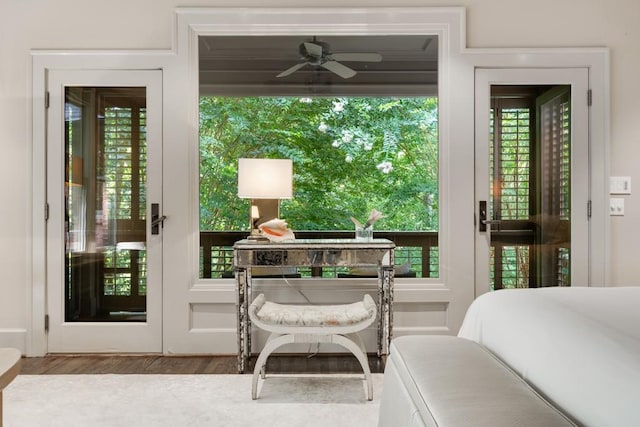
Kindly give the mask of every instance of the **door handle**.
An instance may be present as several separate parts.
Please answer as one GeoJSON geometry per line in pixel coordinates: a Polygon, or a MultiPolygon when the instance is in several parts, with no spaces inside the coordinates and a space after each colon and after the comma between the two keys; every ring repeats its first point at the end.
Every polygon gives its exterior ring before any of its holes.
{"type": "Polygon", "coordinates": [[[160,225],[163,225],[164,221],[167,217],[164,215],[160,216],[159,207],[159,203],[151,203],[151,235],[158,235],[159,231],[160,225]]]}
{"type": "Polygon", "coordinates": [[[487,201],[479,201],[479,232],[487,232],[487,225],[491,226],[492,225],[496,225],[498,230],[502,220],[487,220],[487,201]]]}
{"type": "Polygon", "coordinates": [[[152,227],[157,226],[163,223],[164,221],[167,217],[164,215],[160,217],[153,220],[152,221],[151,225],[152,227]]]}

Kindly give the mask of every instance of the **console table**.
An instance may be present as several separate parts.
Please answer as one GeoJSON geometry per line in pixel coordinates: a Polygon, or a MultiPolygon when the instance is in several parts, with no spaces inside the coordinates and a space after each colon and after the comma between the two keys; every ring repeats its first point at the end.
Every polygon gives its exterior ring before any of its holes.
{"type": "MultiPolygon", "coordinates": [[[[353,267],[374,266],[378,268],[377,282],[378,288],[377,303],[379,314],[377,341],[377,353],[379,357],[388,353],[392,332],[393,317],[392,306],[393,301],[394,257],[395,243],[386,239],[373,239],[369,241],[360,241],[353,239],[298,239],[279,243],[250,241],[245,239],[234,243],[234,265],[237,293],[238,364],[238,373],[244,373],[251,353],[251,325],[248,313],[249,305],[252,301],[252,286],[251,267],[325,267],[346,266],[353,267]]],[[[314,280],[324,280],[319,278],[314,280]]]]}

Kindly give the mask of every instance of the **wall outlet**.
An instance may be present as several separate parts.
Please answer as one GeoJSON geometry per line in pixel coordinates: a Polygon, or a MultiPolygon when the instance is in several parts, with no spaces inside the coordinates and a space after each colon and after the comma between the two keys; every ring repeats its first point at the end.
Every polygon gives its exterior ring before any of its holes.
{"type": "Polygon", "coordinates": [[[623,216],[624,214],[624,198],[610,198],[610,215],[613,216],[623,216]]]}

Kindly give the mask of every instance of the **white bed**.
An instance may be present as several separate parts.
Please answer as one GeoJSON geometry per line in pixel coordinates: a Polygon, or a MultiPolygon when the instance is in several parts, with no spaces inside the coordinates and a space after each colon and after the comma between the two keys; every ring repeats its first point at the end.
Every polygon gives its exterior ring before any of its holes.
{"type": "Polygon", "coordinates": [[[503,290],[483,295],[471,304],[458,336],[478,342],[502,360],[546,398],[579,423],[588,426],[640,426],[640,287],[598,288],[554,288],[503,290]]]}

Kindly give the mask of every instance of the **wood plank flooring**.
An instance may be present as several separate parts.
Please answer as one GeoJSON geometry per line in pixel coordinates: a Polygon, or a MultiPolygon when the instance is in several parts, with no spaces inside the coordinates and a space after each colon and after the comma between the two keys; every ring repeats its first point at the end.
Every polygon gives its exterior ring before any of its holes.
{"type": "MultiPolygon", "coordinates": [[[[100,355],[50,355],[43,357],[22,358],[21,374],[183,374],[237,374],[237,356],[177,356],[155,355],[100,355]]],[[[309,357],[303,353],[299,355],[273,355],[268,359],[267,372],[296,374],[303,373],[361,373],[362,370],[356,358],[350,355],[330,355],[320,354],[309,357]]],[[[382,373],[384,369],[384,361],[375,356],[369,356],[369,364],[372,373],[382,373]]],[[[247,372],[251,373],[257,356],[253,356],[247,372]]]]}

